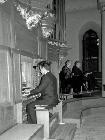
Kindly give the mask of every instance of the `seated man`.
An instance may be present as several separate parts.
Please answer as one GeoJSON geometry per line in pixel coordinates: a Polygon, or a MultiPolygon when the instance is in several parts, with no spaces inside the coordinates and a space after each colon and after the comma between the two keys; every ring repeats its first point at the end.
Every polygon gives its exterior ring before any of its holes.
{"type": "Polygon", "coordinates": [[[34,89],[30,91],[30,95],[28,96],[37,95],[39,93],[41,93],[41,97],[38,99],[37,99],[34,101],[28,104],[27,103],[26,109],[27,115],[27,119],[29,123],[37,123],[36,117],[35,106],[36,105],[49,105],[53,106],[57,104],[58,104],[59,100],[58,102],[57,87],[57,80],[55,76],[50,72],[50,63],[45,61],[42,61],[41,63],[40,61],[38,65],[42,75],[42,78],[41,78],[39,86],[34,89]]]}

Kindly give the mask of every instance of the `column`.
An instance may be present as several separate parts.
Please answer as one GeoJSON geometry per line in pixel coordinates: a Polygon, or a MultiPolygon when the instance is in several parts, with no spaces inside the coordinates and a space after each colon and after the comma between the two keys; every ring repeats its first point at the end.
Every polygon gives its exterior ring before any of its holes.
{"type": "Polygon", "coordinates": [[[101,20],[102,23],[101,24],[102,28],[101,26],[102,30],[102,97],[105,97],[105,2],[101,2],[100,5],[100,10],[102,19],[101,20]]]}

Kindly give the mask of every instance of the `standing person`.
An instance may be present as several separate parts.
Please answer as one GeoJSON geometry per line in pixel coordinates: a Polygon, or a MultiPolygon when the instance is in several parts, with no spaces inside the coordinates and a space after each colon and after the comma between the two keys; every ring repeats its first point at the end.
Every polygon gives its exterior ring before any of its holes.
{"type": "Polygon", "coordinates": [[[54,75],[50,72],[50,63],[46,61],[42,61],[38,64],[41,74],[42,74],[42,78],[41,78],[39,86],[38,86],[34,89],[30,91],[30,95],[28,96],[37,95],[39,93],[41,93],[41,97],[37,100],[37,99],[34,101],[28,104],[27,103],[26,109],[28,121],[30,123],[35,123],[37,122],[36,118],[35,105],[51,105],[53,106],[57,104],[58,102],[57,87],[57,80],[54,75]]]}
{"type": "Polygon", "coordinates": [[[71,89],[71,76],[72,78],[71,71],[71,61],[69,60],[68,59],[65,63],[65,64],[62,69],[59,75],[60,81],[60,89],[62,94],[69,94],[71,89]]]}
{"type": "Polygon", "coordinates": [[[81,87],[83,84],[83,82],[84,78],[82,70],[80,69],[81,67],[81,63],[78,61],[77,60],[74,64],[73,69],[72,67],[72,72],[73,78],[72,76],[73,82],[73,92],[77,93],[77,94],[81,91],[81,87]]]}

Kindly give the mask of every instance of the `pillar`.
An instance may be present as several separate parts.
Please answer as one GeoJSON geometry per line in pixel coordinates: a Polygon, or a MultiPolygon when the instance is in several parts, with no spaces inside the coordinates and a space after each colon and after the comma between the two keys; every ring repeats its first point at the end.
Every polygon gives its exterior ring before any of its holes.
{"type": "Polygon", "coordinates": [[[101,31],[102,34],[102,44],[101,42],[102,46],[102,97],[105,97],[105,1],[104,0],[102,1],[100,0],[100,4],[99,2],[100,6],[100,9],[99,9],[101,13],[101,24],[102,28],[101,26],[102,32],[101,31]]]}

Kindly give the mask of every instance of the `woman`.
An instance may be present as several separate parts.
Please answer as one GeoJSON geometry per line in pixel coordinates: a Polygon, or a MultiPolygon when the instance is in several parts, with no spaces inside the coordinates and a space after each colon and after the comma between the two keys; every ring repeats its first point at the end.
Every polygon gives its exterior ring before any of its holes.
{"type": "Polygon", "coordinates": [[[27,114],[28,118],[28,122],[31,123],[36,123],[36,118],[35,105],[49,105],[53,106],[57,104],[58,102],[57,87],[57,82],[56,78],[50,71],[50,63],[46,61],[43,61],[38,64],[40,71],[42,75],[42,78],[41,78],[39,86],[34,89],[30,91],[30,95],[28,96],[37,95],[39,93],[41,93],[41,98],[40,96],[39,100],[35,100],[34,102],[29,103],[26,107],[27,114]]]}

